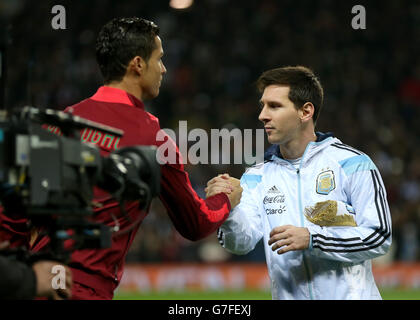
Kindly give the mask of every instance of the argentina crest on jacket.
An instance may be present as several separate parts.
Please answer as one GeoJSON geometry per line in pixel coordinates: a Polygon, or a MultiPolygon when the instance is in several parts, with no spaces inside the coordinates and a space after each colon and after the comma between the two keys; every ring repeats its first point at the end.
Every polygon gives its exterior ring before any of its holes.
{"type": "Polygon", "coordinates": [[[334,172],[331,170],[325,170],[320,173],[317,178],[316,183],[316,191],[318,194],[327,195],[333,190],[335,189],[336,185],[335,181],[334,172]]]}

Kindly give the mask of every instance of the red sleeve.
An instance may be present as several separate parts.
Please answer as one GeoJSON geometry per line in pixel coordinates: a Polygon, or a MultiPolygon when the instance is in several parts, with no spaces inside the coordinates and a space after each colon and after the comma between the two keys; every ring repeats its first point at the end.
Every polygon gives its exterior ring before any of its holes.
{"type": "Polygon", "coordinates": [[[168,163],[161,166],[161,190],[160,199],[165,206],[169,216],[178,232],[184,237],[190,240],[195,241],[206,237],[217,230],[228,217],[231,207],[229,199],[227,195],[223,193],[218,194],[207,199],[201,199],[192,188],[187,172],[184,171],[181,155],[174,141],[168,135],[165,141],[166,147],[171,146],[175,149],[171,150],[176,153],[176,163],[168,163]]]}
{"type": "Polygon", "coordinates": [[[18,215],[5,215],[3,207],[0,207],[0,242],[6,241],[6,240],[10,242],[10,247],[14,248],[15,247],[25,246],[26,248],[29,244],[30,236],[30,232],[27,223],[28,219],[18,215]]]}
{"type": "Polygon", "coordinates": [[[160,199],[165,206],[169,216],[178,232],[184,237],[193,241],[201,239],[208,236],[219,228],[224,221],[228,218],[231,208],[229,199],[227,195],[223,193],[218,194],[207,199],[201,199],[192,188],[188,175],[185,171],[177,169],[168,165],[162,166],[161,191],[160,199]]]}

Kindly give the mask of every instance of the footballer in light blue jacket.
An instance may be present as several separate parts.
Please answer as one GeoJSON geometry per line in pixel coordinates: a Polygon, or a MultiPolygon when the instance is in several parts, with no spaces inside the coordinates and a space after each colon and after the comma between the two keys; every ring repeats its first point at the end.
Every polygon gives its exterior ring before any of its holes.
{"type": "Polygon", "coordinates": [[[230,252],[236,254],[245,254],[254,249],[258,241],[263,239],[267,264],[271,283],[273,299],[381,299],[372,272],[372,259],[385,254],[391,245],[391,218],[385,188],[380,174],[376,166],[366,154],[341,142],[330,134],[314,133],[314,114],[322,103],[323,90],[318,81],[310,70],[304,67],[287,67],[268,71],[261,76],[258,83],[262,84],[261,113],[259,118],[264,124],[269,142],[273,144],[265,153],[265,161],[248,169],[242,176],[240,183],[243,190],[241,200],[218,231],[219,243],[230,252]],[[321,89],[321,102],[312,94],[305,98],[305,90],[312,85],[321,89]],[[303,83],[303,89],[296,93],[296,88],[303,83]]]}

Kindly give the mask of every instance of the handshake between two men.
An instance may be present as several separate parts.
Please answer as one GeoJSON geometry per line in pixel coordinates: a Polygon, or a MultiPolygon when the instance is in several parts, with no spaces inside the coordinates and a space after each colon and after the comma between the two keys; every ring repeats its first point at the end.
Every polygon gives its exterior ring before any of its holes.
{"type": "Polygon", "coordinates": [[[222,192],[226,194],[230,200],[231,208],[232,209],[238,205],[241,199],[243,189],[240,185],[240,180],[230,176],[226,172],[225,174],[221,174],[208,181],[207,186],[205,189],[206,194],[206,198],[207,198],[222,192]]]}

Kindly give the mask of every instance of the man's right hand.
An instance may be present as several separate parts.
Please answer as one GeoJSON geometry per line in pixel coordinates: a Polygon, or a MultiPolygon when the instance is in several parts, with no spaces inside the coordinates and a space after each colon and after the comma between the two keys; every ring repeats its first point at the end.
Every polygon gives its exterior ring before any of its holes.
{"type": "Polygon", "coordinates": [[[240,185],[240,180],[229,176],[228,174],[222,174],[224,175],[219,175],[208,181],[207,186],[205,189],[206,194],[206,198],[210,197],[214,195],[222,192],[226,194],[229,198],[232,209],[238,205],[240,201],[243,189],[240,185]]]}
{"type": "Polygon", "coordinates": [[[69,267],[62,265],[60,266],[64,267],[65,273],[65,283],[64,288],[53,289],[53,279],[55,275],[52,271],[54,266],[60,265],[60,263],[52,261],[40,261],[33,264],[32,268],[34,271],[36,278],[37,285],[36,292],[36,297],[46,297],[55,300],[60,300],[67,299],[71,298],[72,288],[72,276],[69,267]]]}
{"type": "MultiPolygon", "coordinates": [[[[60,288],[56,289],[53,288],[53,279],[56,274],[53,273],[53,268],[61,263],[53,261],[44,260],[36,262],[32,266],[36,280],[36,297],[44,297],[49,298],[55,300],[60,300],[67,299],[71,298],[72,292],[72,276],[70,268],[68,266],[60,265],[64,268],[65,274],[65,281],[64,288],[60,288]]],[[[10,245],[9,241],[0,242],[0,251],[7,249],[10,245]]]]}

